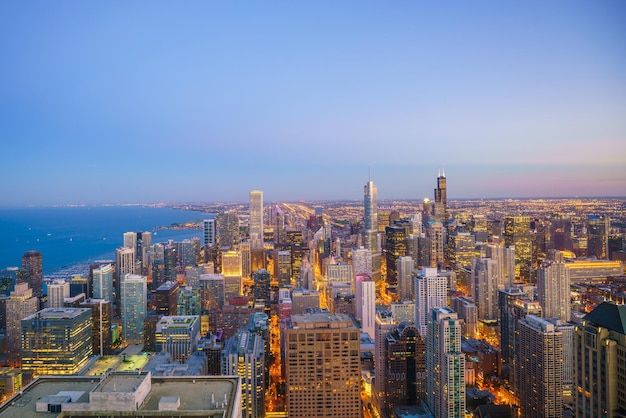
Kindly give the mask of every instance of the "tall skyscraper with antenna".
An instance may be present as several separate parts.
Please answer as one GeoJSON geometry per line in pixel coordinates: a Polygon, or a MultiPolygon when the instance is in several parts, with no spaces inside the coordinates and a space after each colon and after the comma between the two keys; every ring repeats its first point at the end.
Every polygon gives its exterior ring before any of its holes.
{"type": "Polygon", "coordinates": [[[250,214],[249,221],[249,233],[251,244],[251,248],[257,249],[259,248],[263,248],[263,224],[264,226],[263,217],[263,192],[259,190],[251,190],[249,197],[249,210],[250,214]]]}
{"type": "Polygon", "coordinates": [[[448,225],[449,217],[447,207],[447,187],[445,173],[443,170],[438,173],[437,182],[437,187],[434,191],[434,216],[436,220],[442,222],[445,228],[448,225]]]}

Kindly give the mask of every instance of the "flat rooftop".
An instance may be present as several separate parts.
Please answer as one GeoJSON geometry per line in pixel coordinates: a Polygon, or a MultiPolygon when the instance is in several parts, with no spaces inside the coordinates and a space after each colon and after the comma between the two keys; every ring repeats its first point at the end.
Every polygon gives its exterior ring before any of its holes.
{"type": "Polygon", "coordinates": [[[91,316],[91,308],[45,308],[23,319],[26,320],[38,319],[49,320],[64,320],[73,319],[77,317],[86,311],[88,311],[91,316]]]}
{"type": "Polygon", "coordinates": [[[179,398],[180,405],[176,414],[194,416],[232,417],[236,407],[241,405],[232,405],[236,402],[240,404],[239,391],[239,377],[233,376],[151,377],[151,390],[137,412],[127,411],[119,412],[102,410],[51,412],[36,412],[36,404],[38,400],[51,397],[61,392],[74,393],[77,397],[72,403],[89,403],[89,392],[132,392],[146,377],[145,373],[139,374],[113,374],[103,378],[80,376],[46,376],[38,379],[24,389],[23,393],[18,394],[0,408],[0,418],[9,418],[93,416],[172,416],[172,411],[159,411],[159,402],[165,398],[179,398]]]}

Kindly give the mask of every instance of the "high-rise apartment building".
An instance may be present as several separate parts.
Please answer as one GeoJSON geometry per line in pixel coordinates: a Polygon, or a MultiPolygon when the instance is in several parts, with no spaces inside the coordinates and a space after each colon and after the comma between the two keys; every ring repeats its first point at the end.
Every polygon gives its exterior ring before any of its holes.
{"type": "Polygon", "coordinates": [[[249,219],[249,232],[251,247],[255,249],[263,248],[264,236],[263,237],[264,229],[264,221],[263,198],[263,192],[259,190],[251,190],[249,197],[249,210],[250,214],[249,219]]]}
{"type": "Polygon", "coordinates": [[[116,298],[119,304],[121,292],[121,283],[127,274],[136,274],[135,265],[136,267],[135,258],[135,249],[130,247],[122,247],[118,247],[115,251],[115,280],[116,298]]]}
{"type": "Polygon", "coordinates": [[[430,221],[426,226],[426,236],[428,239],[430,245],[429,252],[429,262],[430,266],[435,267],[444,262],[445,231],[443,223],[436,221],[430,221]]]}
{"type": "Polygon", "coordinates": [[[318,313],[320,314],[292,315],[284,330],[285,358],[285,373],[287,397],[287,412],[290,416],[302,418],[319,418],[331,416],[342,417],[359,417],[361,413],[360,388],[360,343],[359,332],[350,318],[342,314],[318,313]]]}
{"type": "Polygon", "coordinates": [[[412,300],[414,296],[413,293],[413,278],[412,274],[415,267],[414,259],[409,256],[403,256],[398,258],[396,265],[397,275],[397,292],[399,300],[412,300]]]}
{"type": "Polygon", "coordinates": [[[626,305],[617,305],[613,303],[603,302],[583,318],[582,325],[576,328],[574,348],[575,364],[574,393],[575,416],[582,418],[602,417],[613,418],[625,416],[626,406],[626,353],[626,305]]]}
{"type": "Polygon", "coordinates": [[[499,315],[498,308],[498,279],[499,275],[497,261],[489,258],[473,258],[471,261],[471,294],[478,308],[478,320],[497,320],[499,315]]]}
{"type": "Polygon", "coordinates": [[[46,308],[22,319],[21,323],[22,333],[22,369],[30,372],[35,376],[51,374],[58,375],[76,374],[87,362],[89,357],[92,353],[92,332],[91,309],[67,309],[46,308]]]}
{"type": "Polygon", "coordinates": [[[266,387],[265,374],[265,345],[262,337],[258,334],[246,329],[241,329],[235,335],[227,340],[221,355],[221,374],[227,376],[238,375],[241,379],[242,418],[260,418],[265,416],[265,391],[266,387]]]}
{"type": "Polygon", "coordinates": [[[33,295],[33,290],[29,288],[28,283],[17,283],[9,298],[6,302],[6,333],[7,351],[9,363],[12,367],[20,367],[21,363],[21,340],[22,336],[21,323],[22,319],[33,314],[38,311],[39,299],[33,295]]]}
{"type": "Polygon", "coordinates": [[[33,290],[33,294],[37,296],[42,295],[43,266],[42,261],[42,256],[40,252],[35,250],[26,251],[22,257],[22,268],[25,272],[25,280],[33,290]]]}
{"type": "Polygon", "coordinates": [[[416,315],[415,324],[422,336],[426,335],[428,327],[428,321],[431,313],[434,308],[442,308],[447,306],[448,278],[439,275],[436,268],[425,267],[420,271],[414,271],[414,283],[415,305],[416,315]]]}
{"type": "Polygon", "coordinates": [[[144,321],[147,315],[147,282],[145,276],[131,274],[127,274],[121,284],[121,313],[123,336],[123,340],[129,344],[143,344],[144,340],[144,321]]]}
{"type": "Polygon", "coordinates": [[[517,384],[517,394],[519,398],[521,415],[526,418],[561,418],[563,414],[563,390],[562,386],[563,366],[563,334],[553,323],[533,315],[527,315],[525,319],[520,319],[516,345],[518,362],[515,364],[517,384]]]}
{"type": "Polygon", "coordinates": [[[569,322],[571,315],[571,297],[569,271],[563,262],[555,262],[544,262],[537,272],[537,287],[538,299],[542,307],[543,317],[548,318],[557,318],[564,322],[569,322]]]}
{"type": "Polygon", "coordinates": [[[355,301],[357,305],[356,314],[357,314],[357,318],[361,323],[361,328],[363,332],[368,333],[370,337],[375,337],[375,312],[376,290],[374,280],[364,275],[358,275],[355,285],[355,301]]]}
{"type": "Polygon", "coordinates": [[[515,276],[519,278],[524,282],[529,282],[531,279],[532,253],[532,243],[530,229],[530,217],[526,216],[506,216],[504,220],[504,235],[505,245],[515,247],[515,276]]]}
{"type": "Polygon", "coordinates": [[[58,279],[48,284],[47,288],[48,292],[48,296],[47,307],[52,308],[63,308],[65,298],[70,298],[70,283],[62,279],[58,279]]]}
{"type": "Polygon", "coordinates": [[[436,308],[431,310],[428,322],[427,346],[426,353],[427,381],[427,390],[426,401],[435,418],[464,418],[466,405],[465,394],[465,357],[461,349],[461,321],[453,310],[446,308],[436,308]]]}

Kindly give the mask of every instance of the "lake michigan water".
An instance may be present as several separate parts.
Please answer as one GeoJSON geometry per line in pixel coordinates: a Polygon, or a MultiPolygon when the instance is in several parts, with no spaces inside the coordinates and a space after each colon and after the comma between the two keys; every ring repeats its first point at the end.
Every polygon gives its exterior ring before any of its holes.
{"type": "Polygon", "coordinates": [[[0,269],[11,266],[21,266],[21,257],[27,250],[38,250],[42,255],[44,272],[55,270],[67,265],[99,259],[113,259],[115,249],[123,244],[123,233],[131,231],[149,231],[153,233],[152,243],[170,240],[179,241],[194,237],[202,238],[202,230],[179,230],[163,229],[155,231],[154,228],[192,221],[198,221],[214,216],[203,212],[181,210],[164,207],[136,206],[64,206],[62,207],[38,207],[0,208],[0,269]]]}

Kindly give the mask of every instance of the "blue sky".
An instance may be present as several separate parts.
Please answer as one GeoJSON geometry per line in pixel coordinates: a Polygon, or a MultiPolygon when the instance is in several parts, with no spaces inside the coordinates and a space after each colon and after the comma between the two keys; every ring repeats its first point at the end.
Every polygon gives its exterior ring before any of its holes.
{"type": "Polygon", "coordinates": [[[600,196],[626,196],[626,24],[626,4],[622,1],[435,2],[411,1],[115,2],[19,2],[0,2],[0,76],[1,200],[5,205],[75,203],[246,201],[249,189],[264,189],[266,200],[329,199],[360,199],[369,168],[381,199],[432,197],[437,171],[443,166],[448,179],[449,198],[600,196]]]}

